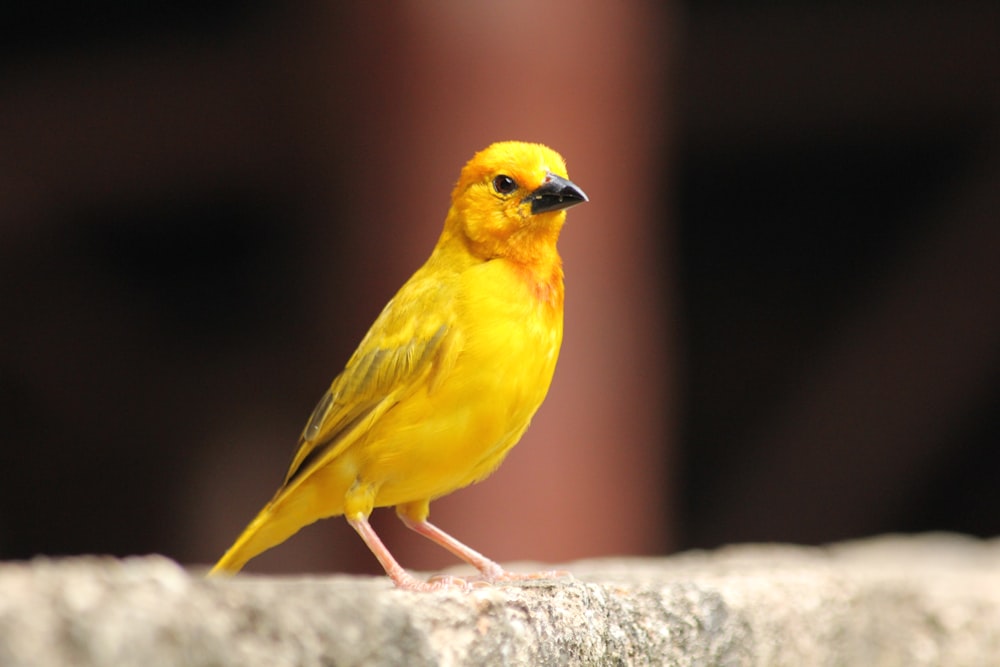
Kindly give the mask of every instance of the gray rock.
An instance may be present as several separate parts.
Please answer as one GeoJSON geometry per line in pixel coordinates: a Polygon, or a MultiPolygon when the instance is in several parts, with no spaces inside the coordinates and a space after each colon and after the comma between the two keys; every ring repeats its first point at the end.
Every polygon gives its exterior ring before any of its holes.
{"type": "Polygon", "coordinates": [[[205,579],[162,557],[42,559],[0,565],[0,665],[121,666],[443,665],[542,665],[899,666],[946,665],[950,667],[1000,665],[1000,543],[945,535],[886,537],[816,549],[775,545],[746,545],[665,558],[590,560],[565,566],[575,577],[477,589],[420,594],[395,591],[385,578],[316,577],[205,579]]]}

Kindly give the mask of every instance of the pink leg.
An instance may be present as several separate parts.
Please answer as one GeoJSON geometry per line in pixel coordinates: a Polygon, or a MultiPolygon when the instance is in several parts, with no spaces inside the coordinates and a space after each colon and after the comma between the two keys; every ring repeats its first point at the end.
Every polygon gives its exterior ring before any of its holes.
{"type": "Polygon", "coordinates": [[[460,578],[452,577],[444,577],[431,582],[423,582],[410,575],[395,559],[384,545],[371,526],[366,517],[360,516],[347,521],[363,540],[378,560],[389,577],[399,589],[413,591],[430,591],[448,588],[468,588],[466,582],[460,578]]]}
{"type": "Polygon", "coordinates": [[[526,574],[512,573],[505,570],[498,564],[438,528],[425,520],[417,520],[407,516],[401,512],[396,513],[407,527],[443,547],[459,558],[473,566],[481,572],[485,580],[491,583],[507,581],[548,578],[565,575],[566,573],[557,571],[526,574]]]}

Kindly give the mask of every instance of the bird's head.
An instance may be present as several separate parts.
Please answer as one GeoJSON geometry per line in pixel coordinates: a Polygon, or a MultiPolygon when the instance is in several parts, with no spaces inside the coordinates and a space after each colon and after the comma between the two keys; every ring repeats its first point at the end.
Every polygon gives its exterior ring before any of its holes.
{"type": "Polygon", "coordinates": [[[482,259],[505,257],[525,264],[557,257],[555,245],[566,216],[565,210],[588,200],[583,191],[568,179],[564,159],[557,153],[544,145],[511,141],[496,143],[477,153],[464,167],[452,195],[452,206],[446,222],[445,234],[462,239],[472,253],[482,259]]]}

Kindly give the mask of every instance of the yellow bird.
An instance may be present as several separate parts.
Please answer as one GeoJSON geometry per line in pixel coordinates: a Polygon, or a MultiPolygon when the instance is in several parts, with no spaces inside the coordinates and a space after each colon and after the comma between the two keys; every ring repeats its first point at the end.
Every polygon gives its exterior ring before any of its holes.
{"type": "Polygon", "coordinates": [[[428,590],[465,582],[448,578],[423,583],[399,566],[367,521],[374,507],[394,506],[404,524],[476,567],[489,582],[519,578],[428,522],[429,502],[491,475],[520,438],[546,395],[553,375],[563,333],[563,269],[556,245],[568,208],[588,200],[585,193],[568,179],[563,157],[544,145],[501,141],[479,152],[462,169],[440,237],[430,257],[389,301],[339,375],[320,400],[308,422],[282,486],[210,572],[238,572],[247,561],[319,519],[343,514],[380,562],[398,588],[428,590]]]}

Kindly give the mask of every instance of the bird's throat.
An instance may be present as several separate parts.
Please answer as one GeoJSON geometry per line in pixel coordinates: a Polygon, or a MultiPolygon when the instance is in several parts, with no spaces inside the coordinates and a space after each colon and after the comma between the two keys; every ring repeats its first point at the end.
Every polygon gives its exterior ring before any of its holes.
{"type": "Polygon", "coordinates": [[[560,261],[557,254],[554,262],[543,265],[511,262],[511,265],[519,278],[527,288],[530,294],[538,304],[559,312],[563,309],[564,296],[563,273],[560,261]]]}

